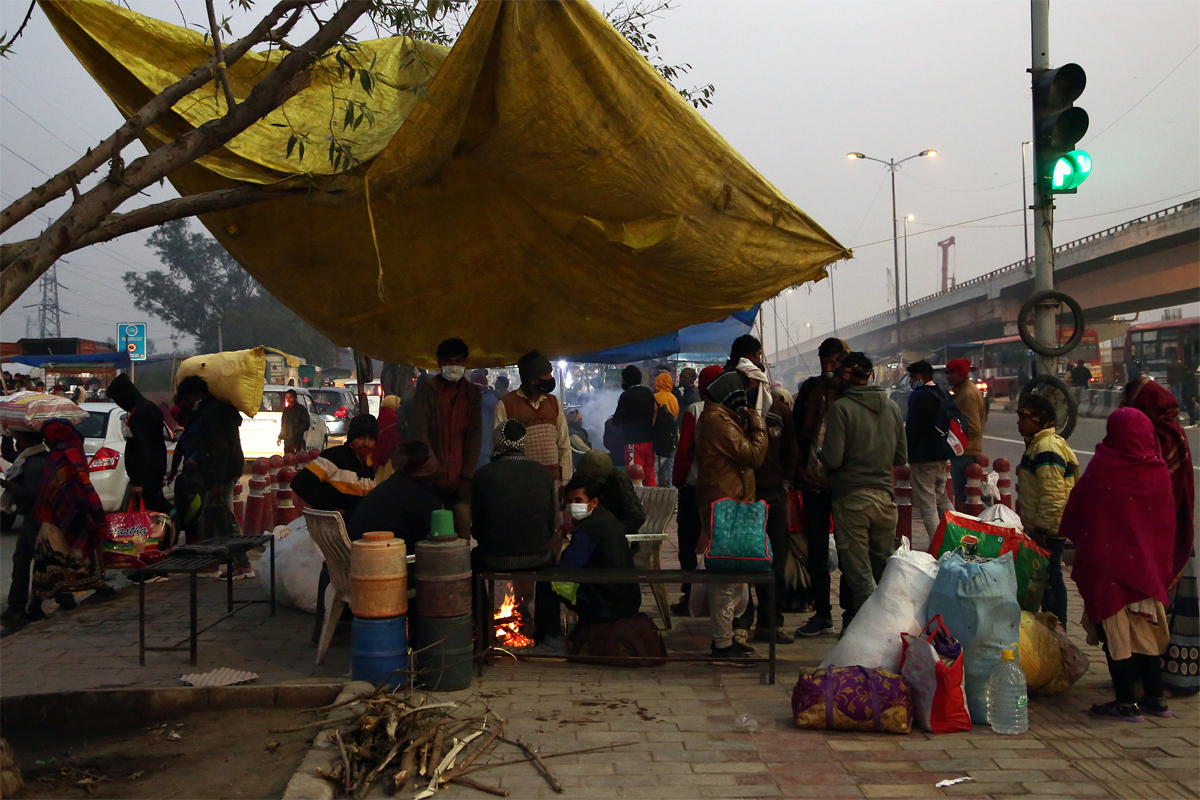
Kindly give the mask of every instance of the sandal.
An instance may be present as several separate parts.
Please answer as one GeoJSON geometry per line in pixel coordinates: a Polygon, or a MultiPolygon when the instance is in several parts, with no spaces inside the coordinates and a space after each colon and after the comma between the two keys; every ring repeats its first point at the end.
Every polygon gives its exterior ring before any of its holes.
{"type": "Polygon", "coordinates": [[[1148,698],[1144,698],[1138,701],[1137,706],[1140,711],[1145,714],[1160,718],[1171,718],[1176,717],[1169,708],[1165,699],[1161,698],[1152,699],[1148,698]]]}
{"type": "Polygon", "coordinates": [[[1115,700],[1108,703],[1092,705],[1089,715],[1109,720],[1140,723],[1146,721],[1136,704],[1119,703],[1115,700]]]}

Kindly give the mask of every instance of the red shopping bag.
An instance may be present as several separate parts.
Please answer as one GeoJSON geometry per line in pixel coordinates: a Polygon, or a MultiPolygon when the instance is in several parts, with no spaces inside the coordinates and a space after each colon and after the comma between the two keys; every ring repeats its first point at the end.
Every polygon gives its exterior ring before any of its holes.
{"type": "Polygon", "coordinates": [[[165,553],[159,553],[159,546],[166,538],[171,523],[167,515],[146,510],[144,500],[138,499],[138,509],[133,508],[135,499],[131,498],[127,510],[106,515],[108,526],[103,543],[104,563],[106,567],[118,569],[136,568],[145,566],[164,557],[165,553]]]}
{"type": "Polygon", "coordinates": [[[943,623],[940,615],[935,615],[918,636],[902,633],[903,649],[900,673],[913,687],[916,722],[923,728],[936,734],[971,730],[971,722],[966,702],[962,648],[943,623]]]}

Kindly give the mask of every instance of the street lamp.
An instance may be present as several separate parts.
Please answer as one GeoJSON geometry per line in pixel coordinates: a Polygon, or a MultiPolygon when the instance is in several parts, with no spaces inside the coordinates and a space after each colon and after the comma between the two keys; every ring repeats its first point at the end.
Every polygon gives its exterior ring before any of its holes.
{"type": "Polygon", "coordinates": [[[906,307],[910,303],[909,294],[908,268],[907,245],[907,224],[915,219],[915,215],[909,214],[904,219],[904,273],[905,295],[905,303],[906,307]]]}
{"type": "Polygon", "coordinates": [[[893,274],[896,278],[896,327],[897,349],[897,365],[901,364],[903,360],[901,353],[901,330],[899,274],[899,245],[898,222],[896,212],[895,177],[896,171],[900,164],[915,158],[937,155],[937,150],[927,149],[916,154],[900,160],[890,159],[886,161],[868,156],[858,152],[850,152],[846,156],[853,160],[868,160],[883,164],[891,173],[894,266],[893,274]]]}

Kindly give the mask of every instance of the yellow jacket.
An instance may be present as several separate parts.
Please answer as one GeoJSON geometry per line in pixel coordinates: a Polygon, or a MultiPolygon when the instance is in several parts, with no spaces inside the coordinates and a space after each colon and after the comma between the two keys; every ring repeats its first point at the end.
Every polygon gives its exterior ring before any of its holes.
{"type": "Polygon", "coordinates": [[[972,380],[968,380],[951,390],[955,404],[967,422],[967,434],[968,440],[964,451],[964,455],[977,456],[982,454],[983,446],[983,433],[987,420],[988,414],[984,397],[972,380]]]}
{"type": "Polygon", "coordinates": [[[1032,535],[1034,529],[1042,529],[1057,536],[1062,515],[1070,493],[1080,473],[1079,462],[1067,442],[1052,428],[1046,428],[1032,437],[1018,467],[1018,481],[1019,513],[1026,533],[1032,535]]]}

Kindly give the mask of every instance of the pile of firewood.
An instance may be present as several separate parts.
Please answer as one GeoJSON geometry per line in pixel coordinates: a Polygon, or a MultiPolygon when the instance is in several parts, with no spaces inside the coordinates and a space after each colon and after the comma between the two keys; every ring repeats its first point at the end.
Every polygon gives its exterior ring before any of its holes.
{"type": "Polygon", "coordinates": [[[318,776],[332,783],[338,796],[363,799],[380,780],[390,796],[408,787],[417,792],[413,800],[423,800],[450,783],[467,786],[492,795],[506,797],[508,792],[467,778],[470,773],[517,763],[530,762],[556,793],[564,790],[543,761],[554,757],[628,746],[633,742],[544,755],[522,741],[504,737],[504,718],[485,708],[482,714],[463,714],[469,707],[462,703],[414,702],[380,689],[367,696],[318,710],[332,713],[328,719],[274,732],[284,732],[322,726],[340,756],[333,770],[317,769],[318,776]],[[500,743],[509,744],[524,754],[522,758],[477,762],[483,755],[493,756],[500,743]]]}

